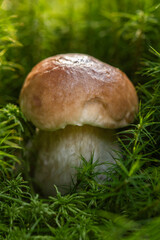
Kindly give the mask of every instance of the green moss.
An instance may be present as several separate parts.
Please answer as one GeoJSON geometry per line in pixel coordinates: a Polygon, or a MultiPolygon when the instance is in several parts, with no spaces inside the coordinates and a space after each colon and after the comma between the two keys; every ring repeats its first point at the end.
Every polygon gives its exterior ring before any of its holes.
{"type": "Polygon", "coordinates": [[[86,0],[78,1],[57,1],[3,0],[0,4],[0,102],[0,225],[0,239],[14,240],[18,239],[45,240],[76,239],[139,240],[145,239],[158,240],[160,233],[159,227],[160,223],[160,125],[159,121],[160,111],[160,59],[159,30],[160,16],[159,1],[143,0],[138,1],[120,0],[107,1],[103,0],[97,1],[86,0]],[[82,157],[83,166],[77,170],[78,181],[66,196],[62,196],[57,188],[57,196],[44,199],[33,191],[28,169],[23,167],[20,175],[17,170],[19,165],[26,166],[22,163],[27,161],[25,146],[34,133],[34,129],[25,119],[18,107],[19,92],[26,75],[37,62],[52,55],[67,52],[81,52],[95,56],[102,60],[120,68],[126,72],[136,86],[140,100],[139,113],[134,123],[127,128],[118,132],[119,141],[123,154],[116,160],[116,164],[112,165],[105,174],[106,180],[100,184],[96,179],[99,173],[93,172],[97,163],[93,163],[92,159],[88,162],[82,157]]]}

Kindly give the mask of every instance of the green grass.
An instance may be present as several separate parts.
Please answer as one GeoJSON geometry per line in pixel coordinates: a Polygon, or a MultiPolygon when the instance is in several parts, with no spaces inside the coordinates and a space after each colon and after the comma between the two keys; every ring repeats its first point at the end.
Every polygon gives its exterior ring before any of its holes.
{"type": "Polygon", "coordinates": [[[127,0],[97,1],[55,1],[5,0],[0,2],[0,128],[0,239],[11,240],[22,240],[27,239],[32,240],[85,240],[89,239],[108,240],[140,240],[144,239],[159,240],[160,210],[160,132],[160,53],[159,36],[160,14],[159,1],[143,0],[132,1],[127,0]],[[111,165],[105,175],[107,180],[101,184],[95,179],[98,174],[94,170],[97,163],[93,164],[92,159],[88,162],[82,157],[83,166],[77,170],[77,182],[68,194],[63,197],[56,187],[57,195],[45,199],[38,195],[33,188],[29,175],[26,144],[34,136],[34,128],[25,119],[18,106],[19,91],[26,75],[37,62],[52,55],[66,52],[82,52],[92,55],[125,71],[136,86],[140,100],[139,111],[134,123],[127,128],[118,131],[118,135],[123,157],[118,158],[115,165],[111,165]]]}

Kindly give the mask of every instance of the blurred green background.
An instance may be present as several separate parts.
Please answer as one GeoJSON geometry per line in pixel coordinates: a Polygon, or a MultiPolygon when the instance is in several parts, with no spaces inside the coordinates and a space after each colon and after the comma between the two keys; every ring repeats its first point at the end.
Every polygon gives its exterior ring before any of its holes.
{"type": "Polygon", "coordinates": [[[117,67],[126,72],[136,86],[138,81],[136,73],[141,67],[140,63],[147,54],[150,45],[159,51],[160,47],[159,41],[160,37],[160,10],[158,0],[136,0],[132,1],[126,0],[93,0],[59,0],[50,1],[42,0],[1,0],[0,9],[0,103],[1,105],[9,101],[17,104],[20,89],[27,74],[36,63],[45,58],[56,54],[72,52],[85,53],[93,56],[101,60],[117,67]]]}

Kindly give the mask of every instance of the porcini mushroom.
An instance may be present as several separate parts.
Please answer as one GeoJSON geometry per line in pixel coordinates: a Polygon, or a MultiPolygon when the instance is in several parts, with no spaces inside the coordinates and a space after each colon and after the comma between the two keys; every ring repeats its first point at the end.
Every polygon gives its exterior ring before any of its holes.
{"type": "Polygon", "coordinates": [[[58,186],[61,192],[64,193],[62,186],[71,184],[72,178],[76,172],[76,167],[80,166],[81,160],[80,155],[89,160],[90,156],[94,151],[94,159],[103,162],[114,162],[115,152],[118,148],[115,142],[115,129],[126,126],[133,121],[138,108],[138,98],[134,86],[124,73],[117,68],[111,66],[85,54],[61,54],[46,59],[37,64],[28,75],[24,83],[20,96],[20,107],[26,118],[32,122],[39,130],[37,134],[35,142],[37,159],[34,175],[35,180],[40,187],[44,195],[54,195],[54,184],[58,186]]]}

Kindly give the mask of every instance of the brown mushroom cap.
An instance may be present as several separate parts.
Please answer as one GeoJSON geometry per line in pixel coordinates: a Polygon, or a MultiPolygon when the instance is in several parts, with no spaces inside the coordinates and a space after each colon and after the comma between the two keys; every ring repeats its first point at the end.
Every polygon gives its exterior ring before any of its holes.
{"type": "Polygon", "coordinates": [[[54,130],[63,128],[67,125],[76,125],[80,126],[86,124],[106,128],[115,128],[124,127],[134,120],[135,113],[138,111],[138,98],[134,86],[123,72],[118,69],[100,61],[90,56],[83,54],[61,54],[46,59],[37,64],[28,75],[21,91],[20,98],[20,105],[23,112],[27,119],[33,122],[34,125],[39,128],[45,130],[54,130]]]}

